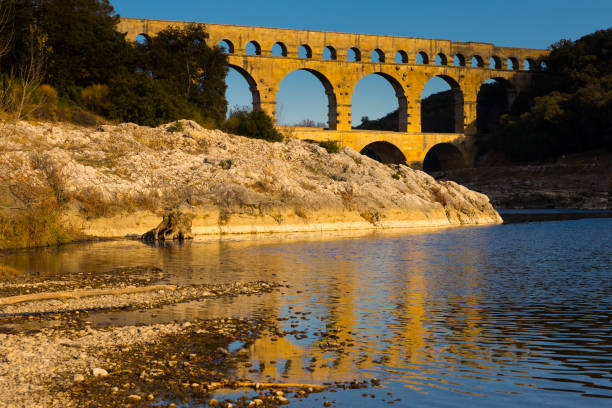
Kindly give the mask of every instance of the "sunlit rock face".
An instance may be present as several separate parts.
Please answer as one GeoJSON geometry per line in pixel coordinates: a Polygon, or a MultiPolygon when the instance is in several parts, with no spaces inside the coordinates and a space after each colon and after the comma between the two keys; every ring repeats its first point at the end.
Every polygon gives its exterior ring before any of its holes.
{"type": "Polygon", "coordinates": [[[182,130],[176,132],[174,124],[151,128],[131,124],[103,125],[96,129],[59,124],[33,124],[25,122],[1,127],[0,186],[4,207],[15,209],[44,198],[61,200],[65,222],[77,227],[85,234],[109,237],[143,233],[157,226],[163,215],[174,209],[191,215],[193,235],[237,233],[307,231],[374,228],[415,227],[500,223],[501,219],[485,196],[452,182],[438,182],[425,173],[401,165],[387,166],[345,147],[337,154],[331,154],[317,145],[291,139],[276,144],[202,128],[194,122],[182,121],[182,130]]]}

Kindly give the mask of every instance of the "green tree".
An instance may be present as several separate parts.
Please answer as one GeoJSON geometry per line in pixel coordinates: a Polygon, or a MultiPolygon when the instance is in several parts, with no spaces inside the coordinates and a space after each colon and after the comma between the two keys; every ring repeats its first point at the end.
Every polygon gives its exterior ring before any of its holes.
{"type": "Polygon", "coordinates": [[[547,73],[537,76],[533,87],[522,100],[520,108],[514,108],[510,115],[503,115],[499,125],[492,130],[491,146],[506,153],[515,160],[541,160],[565,154],[603,148],[612,149],[612,28],[590,34],[575,41],[562,40],[550,46],[551,52],[547,60],[547,73]]]}
{"type": "Polygon", "coordinates": [[[137,46],[142,62],[141,71],[149,75],[166,89],[171,89],[188,102],[199,109],[199,116],[206,121],[211,121],[218,125],[222,123],[227,110],[227,103],[225,99],[225,92],[226,88],[225,79],[228,69],[227,56],[217,47],[209,47],[206,43],[208,36],[203,25],[192,24],[183,28],[171,27],[162,31],[145,43],[137,46]]]}

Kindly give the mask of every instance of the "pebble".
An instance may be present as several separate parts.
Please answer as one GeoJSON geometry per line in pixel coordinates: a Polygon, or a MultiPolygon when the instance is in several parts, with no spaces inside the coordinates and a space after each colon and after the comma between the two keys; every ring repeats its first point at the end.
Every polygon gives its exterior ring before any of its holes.
{"type": "Polygon", "coordinates": [[[92,371],[92,375],[95,377],[104,377],[108,376],[108,372],[104,369],[100,368],[94,368],[92,371]]]}
{"type": "Polygon", "coordinates": [[[215,398],[211,399],[208,403],[209,406],[212,407],[218,407],[220,405],[219,400],[218,402],[215,398]]]}
{"type": "Polygon", "coordinates": [[[80,374],[75,374],[73,380],[74,378],[74,382],[81,382],[85,380],[85,379],[84,375],[80,374]]]}
{"type": "Polygon", "coordinates": [[[129,396],[128,395],[128,400],[132,402],[137,402],[142,400],[142,397],[138,395],[134,394],[129,396]]]}

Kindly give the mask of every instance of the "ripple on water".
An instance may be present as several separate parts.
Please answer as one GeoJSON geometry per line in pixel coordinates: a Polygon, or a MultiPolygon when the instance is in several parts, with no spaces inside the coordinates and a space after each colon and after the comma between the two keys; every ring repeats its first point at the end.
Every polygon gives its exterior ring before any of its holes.
{"type": "MultiPolygon", "coordinates": [[[[275,280],[291,285],[278,292],[257,296],[219,299],[173,305],[145,313],[137,311],[90,314],[88,318],[94,325],[145,324],[213,317],[269,316],[280,318],[278,325],[288,336],[267,335],[250,345],[236,344],[234,351],[248,352],[248,365],[236,367],[234,374],[257,381],[320,382],[381,377],[386,388],[368,390],[365,399],[360,391],[342,390],[332,395],[340,406],[375,405],[382,402],[405,406],[508,406],[549,404],[553,406],[601,406],[612,402],[612,219],[586,219],[572,221],[520,224],[396,234],[372,234],[368,236],[328,240],[308,239],[202,243],[166,248],[152,248],[133,242],[101,243],[4,255],[1,262],[32,273],[65,279],[83,269],[105,271],[120,267],[139,266],[160,267],[170,276],[165,281],[180,284],[220,283],[238,280],[275,280]]],[[[295,401],[295,406],[311,406],[314,400],[295,401]]]]}

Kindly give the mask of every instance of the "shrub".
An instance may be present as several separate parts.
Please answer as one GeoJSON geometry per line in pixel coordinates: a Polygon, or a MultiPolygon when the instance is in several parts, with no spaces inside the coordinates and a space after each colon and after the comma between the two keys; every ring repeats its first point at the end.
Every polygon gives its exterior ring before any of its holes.
{"type": "Polygon", "coordinates": [[[101,112],[107,103],[110,92],[109,87],[103,84],[94,84],[87,87],[81,91],[81,99],[85,104],[87,108],[95,112],[101,112]]]}
{"type": "Polygon", "coordinates": [[[222,126],[223,130],[229,133],[240,135],[252,138],[263,139],[272,142],[278,142],[283,140],[283,136],[278,132],[274,125],[273,119],[260,109],[249,111],[243,108],[231,111],[229,117],[222,126]]]}
{"type": "Polygon", "coordinates": [[[328,153],[332,154],[339,153],[340,149],[340,144],[338,141],[332,140],[328,140],[324,141],[316,142],[318,145],[326,149],[328,153]]]}
{"type": "Polygon", "coordinates": [[[44,199],[37,203],[26,208],[7,215],[0,214],[0,249],[20,248],[60,245],[71,241],[77,236],[76,232],[66,228],[61,223],[61,215],[60,206],[52,199],[44,199]]]}
{"type": "Polygon", "coordinates": [[[47,84],[43,84],[38,88],[36,96],[39,104],[43,105],[52,106],[56,106],[58,103],[58,94],[56,90],[52,86],[47,84]]]}
{"type": "Polygon", "coordinates": [[[172,133],[176,132],[180,132],[184,130],[183,122],[177,121],[176,122],[167,128],[167,131],[172,133]]]}

